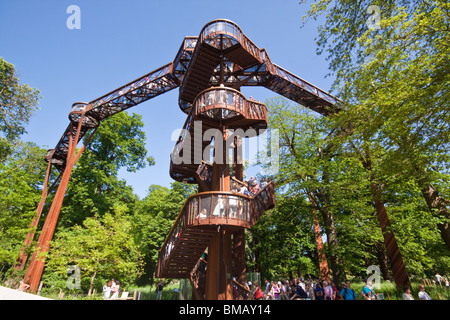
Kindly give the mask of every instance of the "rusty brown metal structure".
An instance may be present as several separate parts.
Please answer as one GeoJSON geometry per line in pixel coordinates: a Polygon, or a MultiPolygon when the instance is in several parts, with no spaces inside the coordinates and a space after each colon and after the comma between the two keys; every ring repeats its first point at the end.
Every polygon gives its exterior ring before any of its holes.
{"type": "Polygon", "coordinates": [[[37,211],[16,266],[17,270],[23,268],[27,257],[25,248],[30,246],[48,192],[47,188],[49,173],[53,167],[58,171],[60,182],[24,278],[32,293],[37,290],[49,248],[72,169],[92,136],[103,120],[173,89],[179,88],[179,106],[188,116],[171,155],[169,175],[175,180],[199,185],[199,192],[187,199],[159,252],[159,259],[156,273],[159,278],[188,278],[192,282],[194,299],[232,299],[232,286],[242,284],[246,277],[245,256],[245,229],[252,228],[264,212],[275,206],[275,190],[272,181],[256,194],[249,196],[236,192],[235,188],[243,184],[242,150],[240,146],[247,131],[253,130],[258,134],[267,129],[267,109],[264,104],[247,97],[241,92],[241,88],[247,86],[261,86],[326,116],[337,111],[338,99],[272,62],[265,49],[258,48],[233,21],[221,19],[209,22],[196,37],[185,37],[178,52],[173,61],[89,103],[78,102],[73,105],[69,117],[70,123],[54,149],[49,150],[46,159],[49,163],[44,191],[37,211]],[[205,149],[213,152],[213,160],[207,159],[205,149]],[[216,133],[208,139],[204,138],[211,129],[216,133]],[[75,149],[84,136],[84,144],[79,150],[75,149]],[[231,163],[223,160],[231,158],[231,163]]]}

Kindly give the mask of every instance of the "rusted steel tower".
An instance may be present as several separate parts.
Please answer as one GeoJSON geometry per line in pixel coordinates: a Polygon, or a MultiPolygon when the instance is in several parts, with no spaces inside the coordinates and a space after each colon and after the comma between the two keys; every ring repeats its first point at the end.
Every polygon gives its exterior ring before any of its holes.
{"type": "Polygon", "coordinates": [[[257,47],[242,31],[238,25],[228,20],[221,19],[209,22],[197,37],[186,37],[173,61],[89,103],[75,102],[69,115],[70,123],[54,149],[49,150],[46,159],[49,163],[42,198],[25,241],[23,250],[16,264],[17,269],[24,268],[27,259],[26,248],[30,246],[48,191],[49,172],[53,167],[58,171],[60,182],[24,278],[31,292],[36,292],[45,264],[45,256],[49,248],[72,169],[102,120],[173,89],[179,88],[179,106],[188,116],[171,156],[170,175],[175,180],[199,185],[199,192],[187,199],[159,252],[157,276],[163,278],[187,278],[191,280],[194,299],[233,299],[231,289],[234,280],[238,286],[246,279],[244,230],[252,227],[265,211],[275,206],[275,190],[272,182],[255,195],[249,196],[236,192],[243,183],[242,151],[241,144],[243,138],[251,131],[258,134],[267,128],[267,109],[264,104],[244,96],[240,87],[249,86],[262,86],[272,91],[326,116],[336,111],[336,98],[275,64],[270,60],[266,51],[257,47]],[[75,149],[84,136],[84,144],[79,150],[75,149]]]}
{"type": "Polygon", "coordinates": [[[272,63],[264,49],[259,49],[241,30],[235,23],[227,20],[215,20],[205,25],[196,41],[195,48],[190,55],[186,73],[181,84],[179,102],[181,109],[189,115],[172,154],[170,169],[170,176],[176,180],[198,183],[200,192],[188,199],[160,250],[157,277],[174,278],[190,278],[193,289],[193,297],[197,299],[232,299],[232,283],[241,290],[246,278],[245,255],[245,229],[253,226],[265,211],[274,207],[275,203],[274,185],[270,183],[254,196],[247,196],[237,192],[243,183],[242,155],[239,147],[245,134],[251,130],[257,134],[267,128],[267,107],[262,103],[246,97],[241,93],[241,86],[263,86],[305,105],[323,114],[331,112],[336,101],[333,97],[272,63]],[[217,129],[214,138],[214,157],[212,161],[205,161],[204,152],[212,140],[202,138],[210,129],[217,129]],[[207,260],[200,257],[207,251],[207,260]],[[231,155],[232,162],[227,162],[231,155]]]}

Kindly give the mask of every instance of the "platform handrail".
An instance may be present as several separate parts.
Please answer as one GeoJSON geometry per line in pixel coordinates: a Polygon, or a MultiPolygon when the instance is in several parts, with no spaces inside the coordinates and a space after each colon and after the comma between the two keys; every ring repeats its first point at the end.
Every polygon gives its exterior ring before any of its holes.
{"type": "Polygon", "coordinates": [[[204,42],[208,38],[215,37],[218,35],[227,35],[237,40],[242,46],[245,49],[250,53],[260,62],[262,62],[260,50],[242,31],[238,25],[232,21],[227,19],[218,19],[210,22],[204,26],[200,33],[199,42],[204,42]]]}

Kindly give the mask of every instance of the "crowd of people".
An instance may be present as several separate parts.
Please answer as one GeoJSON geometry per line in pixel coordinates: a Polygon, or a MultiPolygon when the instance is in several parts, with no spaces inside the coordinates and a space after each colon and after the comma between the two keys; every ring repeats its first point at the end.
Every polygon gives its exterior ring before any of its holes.
{"type": "Polygon", "coordinates": [[[269,183],[271,182],[271,178],[269,178],[267,182],[263,176],[260,183],[255,177],[251,177],[250,180],[243,181],[245,182],[239,186],[235,186],[232,190],[234,192],[250,196],[256,195],[259,192],[269,183]]]}
{"type": "MultiPolygon", "coordinates": [[[[250,292],[248,299],[251,300],[355,300],[359,299],[370,300],[380,300],[384,299],[384,295],[375,293],[372,282],[367,280],[360,293],[357,293],[351,286],[351,282],[347,279],[344,285],[339,290],[333,281],[329,281],[317,279],[314,280],[310,279],[306,281],[302,278],[279,281],[278,282],[265,280],[262,288],[257,281],[247,283],[245,286],[250,292]]],[[[417,296],[419,300],[431,300],[423,285],[419,285],[419,291],[417,296]]],[[[402,296],[402,300],[415,300],[409,287],[406,287],[402,296]]]]}
{"type": "Polygon", "coordinates": [[[344,289],[339,291],[334,283],[317,279],[314,281],[311,279],[306,281],[302,278],[295,278],[297,279],[278,281],[279,282],[271,281],[266,279],[262,289],[257,281],[254,282],[252,287],[250,281],[247,286],[251,291],[251,299],[258,300],[329,300],[350,299],[351,297],[344,289]]]}
{"type": "Polygon", "coordinates": [[[112,279],[112,280],[107,283],[107,284],[103,286],[103,299],[115,299],[119,297],[120,286],[120,282],[118,280],[112,279]]]}

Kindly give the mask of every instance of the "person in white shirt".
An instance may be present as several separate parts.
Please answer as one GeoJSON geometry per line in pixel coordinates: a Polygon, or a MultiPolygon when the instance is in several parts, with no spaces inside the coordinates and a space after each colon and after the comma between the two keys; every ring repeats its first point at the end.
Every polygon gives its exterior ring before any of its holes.
{"type": "Polygon", "coordinates": [[[240,190],[239,192],[242,194],[247,195],[248,195],[248,188],[244,185],[243,185],[240,190]]]}
{"type": "Polygon", "coordinates": [[[219,217],[223,215],[224,206],[223,199],[219,196],[217,203],[214,210],[212,214],[212,216],[219,217]]]}
{"type": "Polygon", "coordinates": [[[261,181],[260,185],[261,189],[265,187],[267,184],[267,182],[264,177],[261,179],[261,181]]]}
{"type": "Polygon", "coordinates": [[[409,287],[406,287],[403,294],[402,295],[402,299],[405,300],[414,300],[413,296],[411,295],[411,291],[409,287]]]}
{"type": "Polygon", "coordinates": [[[425,288],[424,285],[419,285],[418,287],[420,291],[419,290],[418,296],[420,300],[432,300],[430,296],[425,292],[425,288]]]}
{"type": "Polygon", "coordinates": [[[442,276],[438,273],[435,275],[436,279],[441,286],[442,279],[442,276]]]}

